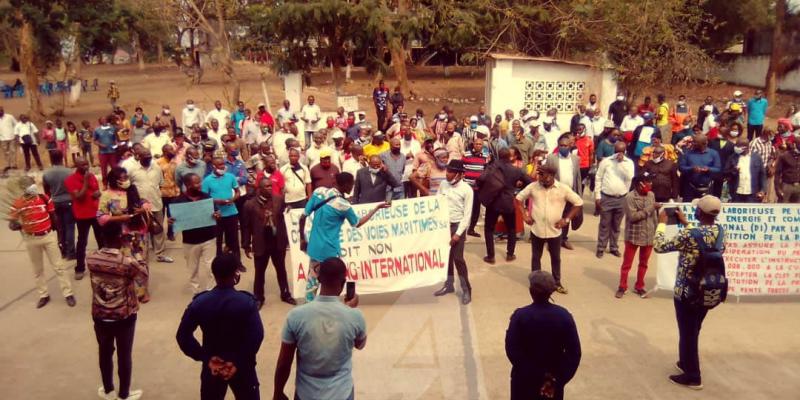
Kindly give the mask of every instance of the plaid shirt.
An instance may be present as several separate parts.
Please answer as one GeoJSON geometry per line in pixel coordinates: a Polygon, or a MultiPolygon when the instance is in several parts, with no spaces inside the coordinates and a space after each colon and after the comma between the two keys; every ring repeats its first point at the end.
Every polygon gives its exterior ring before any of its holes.
{"type": "Polygon", "coordinates": [[[654,205],[655,199],[653,192],[649,193],[645,196],[640,195],[635,189],[626,195],[624,204],[625,222],[625,241],[638,246],[651,246],[653,243],[657,221],[657,213],[654,205]]]}
{"type": "Polygon", "coordinates": [[[142,282],[146,284],[148,276],[148,269],[146,264],[132,257],[123,255],[119,249],[109,248],[102,248],[86,256],[86,265],[90,272],[93,295],[92,310],[92,318],[104,320],[122,320],[127,318],[138,311],[139,305],[135,282],[142,282]]]}
{"type": "MultiPolygon", "coordinates": [[[[675,251],[679,252],[678,266],[674,291],[674,297],[679,300],[684,300],[692,297],[695,294],[690,292],[695,288],[689,282],[697,282],[696,270],[696,264],[700,253],[698,244],[690,232],[697,228],[702,234],[703,239],[709,248],[715,245],[717,237],[720,232],[720,226],[716,224],[712,226],[705,225],[695,226],[691,224],[683,229],[672,239],[666,239],[665,234],[666,224],[659,224],[656,230],[654,245],[654,251],[657,253],[666,253],[675,251]]],[[[723,241],[723,253],[724,251],[724,239],[723,241]]]]}
{"type": "Polygon", "coordinates": [[[751,152],[759,155],[764,162],[765,167],[770,167],[777,157],[777,153],[775,148],[770,141],[762,142],[760,138],[756,138],[751,142],[750,147],[751,152]]]}

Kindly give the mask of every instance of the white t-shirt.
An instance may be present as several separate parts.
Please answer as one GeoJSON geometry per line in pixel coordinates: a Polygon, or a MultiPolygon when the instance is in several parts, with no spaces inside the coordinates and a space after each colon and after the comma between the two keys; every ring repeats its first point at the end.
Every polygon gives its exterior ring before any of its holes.
{"type": "Polygon", "coordinates": [[[32,144],[36,145],[38,143],[35,135],[38,131],[38,128],[30,121],[25,123],[19,122],[14,127],[14,135],[17,136],[20,143],[24,143],[23,137],[30,135],[32,140],[32,144]]]}
{"type": "Polygon", "coordinates": [[[212,119],[216,119],[218,122],[220,127],[225,127],[230,120],[231,115],[230,112],[224,109],[217,110],[216,108],[207,113],[206,118],[206,122],[210,124],[212,119]]]}
{"type": "Polygon", "coordinates": [[[712,114],[708,114],[708,115],[705,119],[702,128],[702,132],[703,134],[707,134],[710,130],[717,126],[717,124],[716,117],[712,114]]]}
{"type": "Polygon", "coordinates": [[[413,161],[416,156],[421,150],[421,146],[418,140],[413,139],[409,141],[401,140],[401,154],[407,156],[404,171],[402,177],[402,182],[408,182],[413,171],[413,161]],[[410,153],[410,159],[408,157],[410,153]]]}
{"type": "Polygon", "coordinates": [[[739,171],[739,177],[738,186],[735,193],[742,195],[751,195],[752,193],[750,166],[751,156],[749,153],[746,155],[740,155],[737,166],[739,171]]]}
{"type": "Polygon", "coordinates": [[[285,180],[285,202],[290,203],[301,201],[307,199],[306,185],[311,183],[310,173],[308,168],[300,163],[300,169],[293,171],[292,166],[288,164],[279,169],[285,180]]]}
{"type": "Polygon", "coordinates": [[[288,163],[288,150],[285,143],[287,139],[295,139],[295,136],[289,133],[282,131],[277,131],[273,136],[272,141],[272,145],[274,153],[279,164],[282,166],[288,163]]]}
{"type": "Polygon", "coordinates": [[[16,119],[11,114],[5,113],[0,119],[0,140],[5,141],[14,140],[14,128],[17,123],[16,119]]]}
{"type": "Polygon", "coordinates": [[[294,111],[291,110],[291,108],[287,110],[288,109],[281,107],[277,112],[277,121],[280,127],[284,123],[291,120],[294,116],[294,111]]]}
{"type": "MultiPolygon", "coordinates": [[[[202,125],[202,111],[197,107],[191,110],[187,107],[185,107],[182,112],[182,124],[185,129],[192,126],[196,124],[202,125]]],[[[188,132],[185,133],[188,135],[188,132]]]]}
{"type": "Polygon", "coordinates": [[[600,116],[592,119],[591,126],[593,137],[601,135],[605,129],[606,118],[600,116]]]}
{"type": "Polygon", "coordinates": [[[154,134],[149,134],[144,137],[141,143],[144,147],[150,151],[154,158],[158,158],[162,153],[163,146],[170,143],[170,139],[168,134],[163,133],[157,136],[154,134]]]}
{"type": "Polygon", "coordinates": [[[305,131],[312,131],[316,132],[319,128],[318,125],[321,118],[321,111],[318,105],[314,104],[314,105],[307,104],[302,107],[301,112],[301,118],[309,121],[305,123],[305,131]]]}
{"type": "Polygon", "coordinates": [[[644,121],[642,117],[638,115],[631,117],[630,115],[626,115],[623,120],[620,126],[620,132],[632,132],[639,126],[643,125],[644,121]]]}
{"type": "Polygon", "coordinates": [[[573,188],[573,173],[574,175],[573,166],[573,162],[571,157],[564,157],[558,156],[559,166],[559,182],[569,188],[573,188]]]}

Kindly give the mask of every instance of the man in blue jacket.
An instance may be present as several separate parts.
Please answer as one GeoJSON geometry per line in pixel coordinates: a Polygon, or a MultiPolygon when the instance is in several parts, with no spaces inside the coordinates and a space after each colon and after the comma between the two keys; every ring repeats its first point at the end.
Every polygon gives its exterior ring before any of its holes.
{"type": "Polygon", "coordinates": [[[759,155],[750,152],[749,145],[749,141],[744,137],[740,137],[737,142],[734,148],[734,155],[730,157],[725,166],[724,173],[728,181],[729,190],[732,197],[732,201],[736,203],[759,203],[763,201],[766,192],[767,184],[766,170],[763,161],[759,155]]]}
{"type": "Polygon", "coordinates": [[[684,188],[682,195],[683,201],[690,201],[710,193],[714,175],[721,174],[722,168],[719,155],[715,150],[708,148],[708,139],[705,135],[699,134],[694,137],[692,150],[688,151],[680,160],[679,169],[682,175],[680,179],[685,180],[684,188]]]}

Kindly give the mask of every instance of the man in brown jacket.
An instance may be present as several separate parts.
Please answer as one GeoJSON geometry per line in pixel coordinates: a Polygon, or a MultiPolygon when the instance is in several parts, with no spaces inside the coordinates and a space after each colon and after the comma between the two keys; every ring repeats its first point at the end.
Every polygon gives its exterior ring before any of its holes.
{"type": "Polygon", "coordinates": [[[625,218],[625,247],[621,269],[621,274],[619,287],[615,297],[622,298],[627,290],[628,284],[628,274],[632,266],[633,261],[637,248],[639,251],[639,260],[637,276],[634,292],[641,297],[645,297],[644,278],[647,270],[649,258],[652,252],[658,214],[661,204],[656,201],[652,192],[653,182],[653,177],[646,172],[634,178],[633,183],[634,189],[626,195],[623,207],[625,218]]]}
{"type": "Polygon", "coordinates": [[[655,197],[655,201],[665,203],[671,200],[677,200],[680,188],[680,182],[677,171],[678,171],[677,164],[665,157],[665,149],[661,146],[654,146],[652,153],[652,158],[644,164],[643,171],[651,176],[652,182],[652,192],[655,197]]]}

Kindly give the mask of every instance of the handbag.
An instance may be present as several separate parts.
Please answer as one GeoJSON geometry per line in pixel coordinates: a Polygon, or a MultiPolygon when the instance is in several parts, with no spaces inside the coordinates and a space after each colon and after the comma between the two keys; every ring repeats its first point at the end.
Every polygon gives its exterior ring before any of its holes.
{"type": "Polygon", "coordinates": [[[163,226],[154,216],[152,212],[148,211],[145,214],[146,225],[149,233],[152,235],[160,235],[163,231],[163,226]]]}

